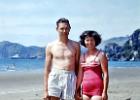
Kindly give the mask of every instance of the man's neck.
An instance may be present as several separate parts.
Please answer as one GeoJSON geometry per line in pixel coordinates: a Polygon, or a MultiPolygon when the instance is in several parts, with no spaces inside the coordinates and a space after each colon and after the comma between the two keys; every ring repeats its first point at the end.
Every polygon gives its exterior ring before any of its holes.
{"type": "Polygon", "coordinates": [[[59,38],[59,41],[62,43],[67,44],[69,40],[70,39],[66,38],[62,37],[64,38],[59,38]]]}

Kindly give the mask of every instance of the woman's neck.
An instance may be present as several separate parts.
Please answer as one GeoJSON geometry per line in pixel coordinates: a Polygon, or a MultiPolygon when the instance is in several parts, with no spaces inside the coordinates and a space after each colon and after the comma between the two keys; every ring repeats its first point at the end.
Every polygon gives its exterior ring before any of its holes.
{"type": "Polygon", "coordinates": [[[97,49],[95,48],[91,49],[88,49],[87,53],[89,54],[87,55],[94,54],[97,52],[97,49]]]}

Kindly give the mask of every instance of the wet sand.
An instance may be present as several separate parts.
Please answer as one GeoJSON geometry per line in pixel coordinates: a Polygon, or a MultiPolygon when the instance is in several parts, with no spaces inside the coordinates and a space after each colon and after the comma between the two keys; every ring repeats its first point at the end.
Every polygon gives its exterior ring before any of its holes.
{"type": "MultiPolygon", "coordinates": [[[[43,72],[0,72],[0,100],[42,100],[43,92],[43,72]]],[[[140,68],[109,68],[110,78],[108,93],[109,97],[109,100],[140,100],[140,68]]]]}

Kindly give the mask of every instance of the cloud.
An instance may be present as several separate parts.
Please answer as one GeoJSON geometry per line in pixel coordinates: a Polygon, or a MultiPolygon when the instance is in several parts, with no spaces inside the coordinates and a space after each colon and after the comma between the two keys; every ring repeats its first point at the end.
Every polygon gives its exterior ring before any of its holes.
{"type": "Polygon", "coordinates": [[[57,36],[58,35],[55,29],[56,25],[55,24],[58,18],[63,17],[65,17],[69,19],[72,27],[70,34],[70,38],[77,40],[79,39],[79,36],[84,30],[91,29],[98,31],[103,37],[105,39],[115,36],[125,35],[127,34],[131,34],[131,32],[140,26],[140,12],[140,5],[139,7],[140,1],[138,0],[119,0],[115,1],[113,0],[109,0],[104,2],[101,0],[88,0],[84,1],[78,0],[63,0],[59,1],[53,0],[26,0],[22,1],[18,0],[4,0],[0,1],[0,40],[7,39],[13,41],[20,41],[18,42],[22,43],[30,44],[34,44],[41,45],[41,41],[43,46],[46,42],[54,40],[57,36]]]}

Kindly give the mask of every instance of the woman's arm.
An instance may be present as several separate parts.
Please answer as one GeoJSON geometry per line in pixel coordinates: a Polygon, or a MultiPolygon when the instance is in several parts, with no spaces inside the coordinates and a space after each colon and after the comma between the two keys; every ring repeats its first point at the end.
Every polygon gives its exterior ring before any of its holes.
{"type": "Polygon", "coordinates": [[[103,77],[103,82],[104,86],[102,95],[104,99],[102,100],[107,100],[107,93],[109,81],[109,77],[108,66],[108,60],[105,54],[106,53],[101,53],[100,55],[101,69],[102,67],[103,77]]]}

